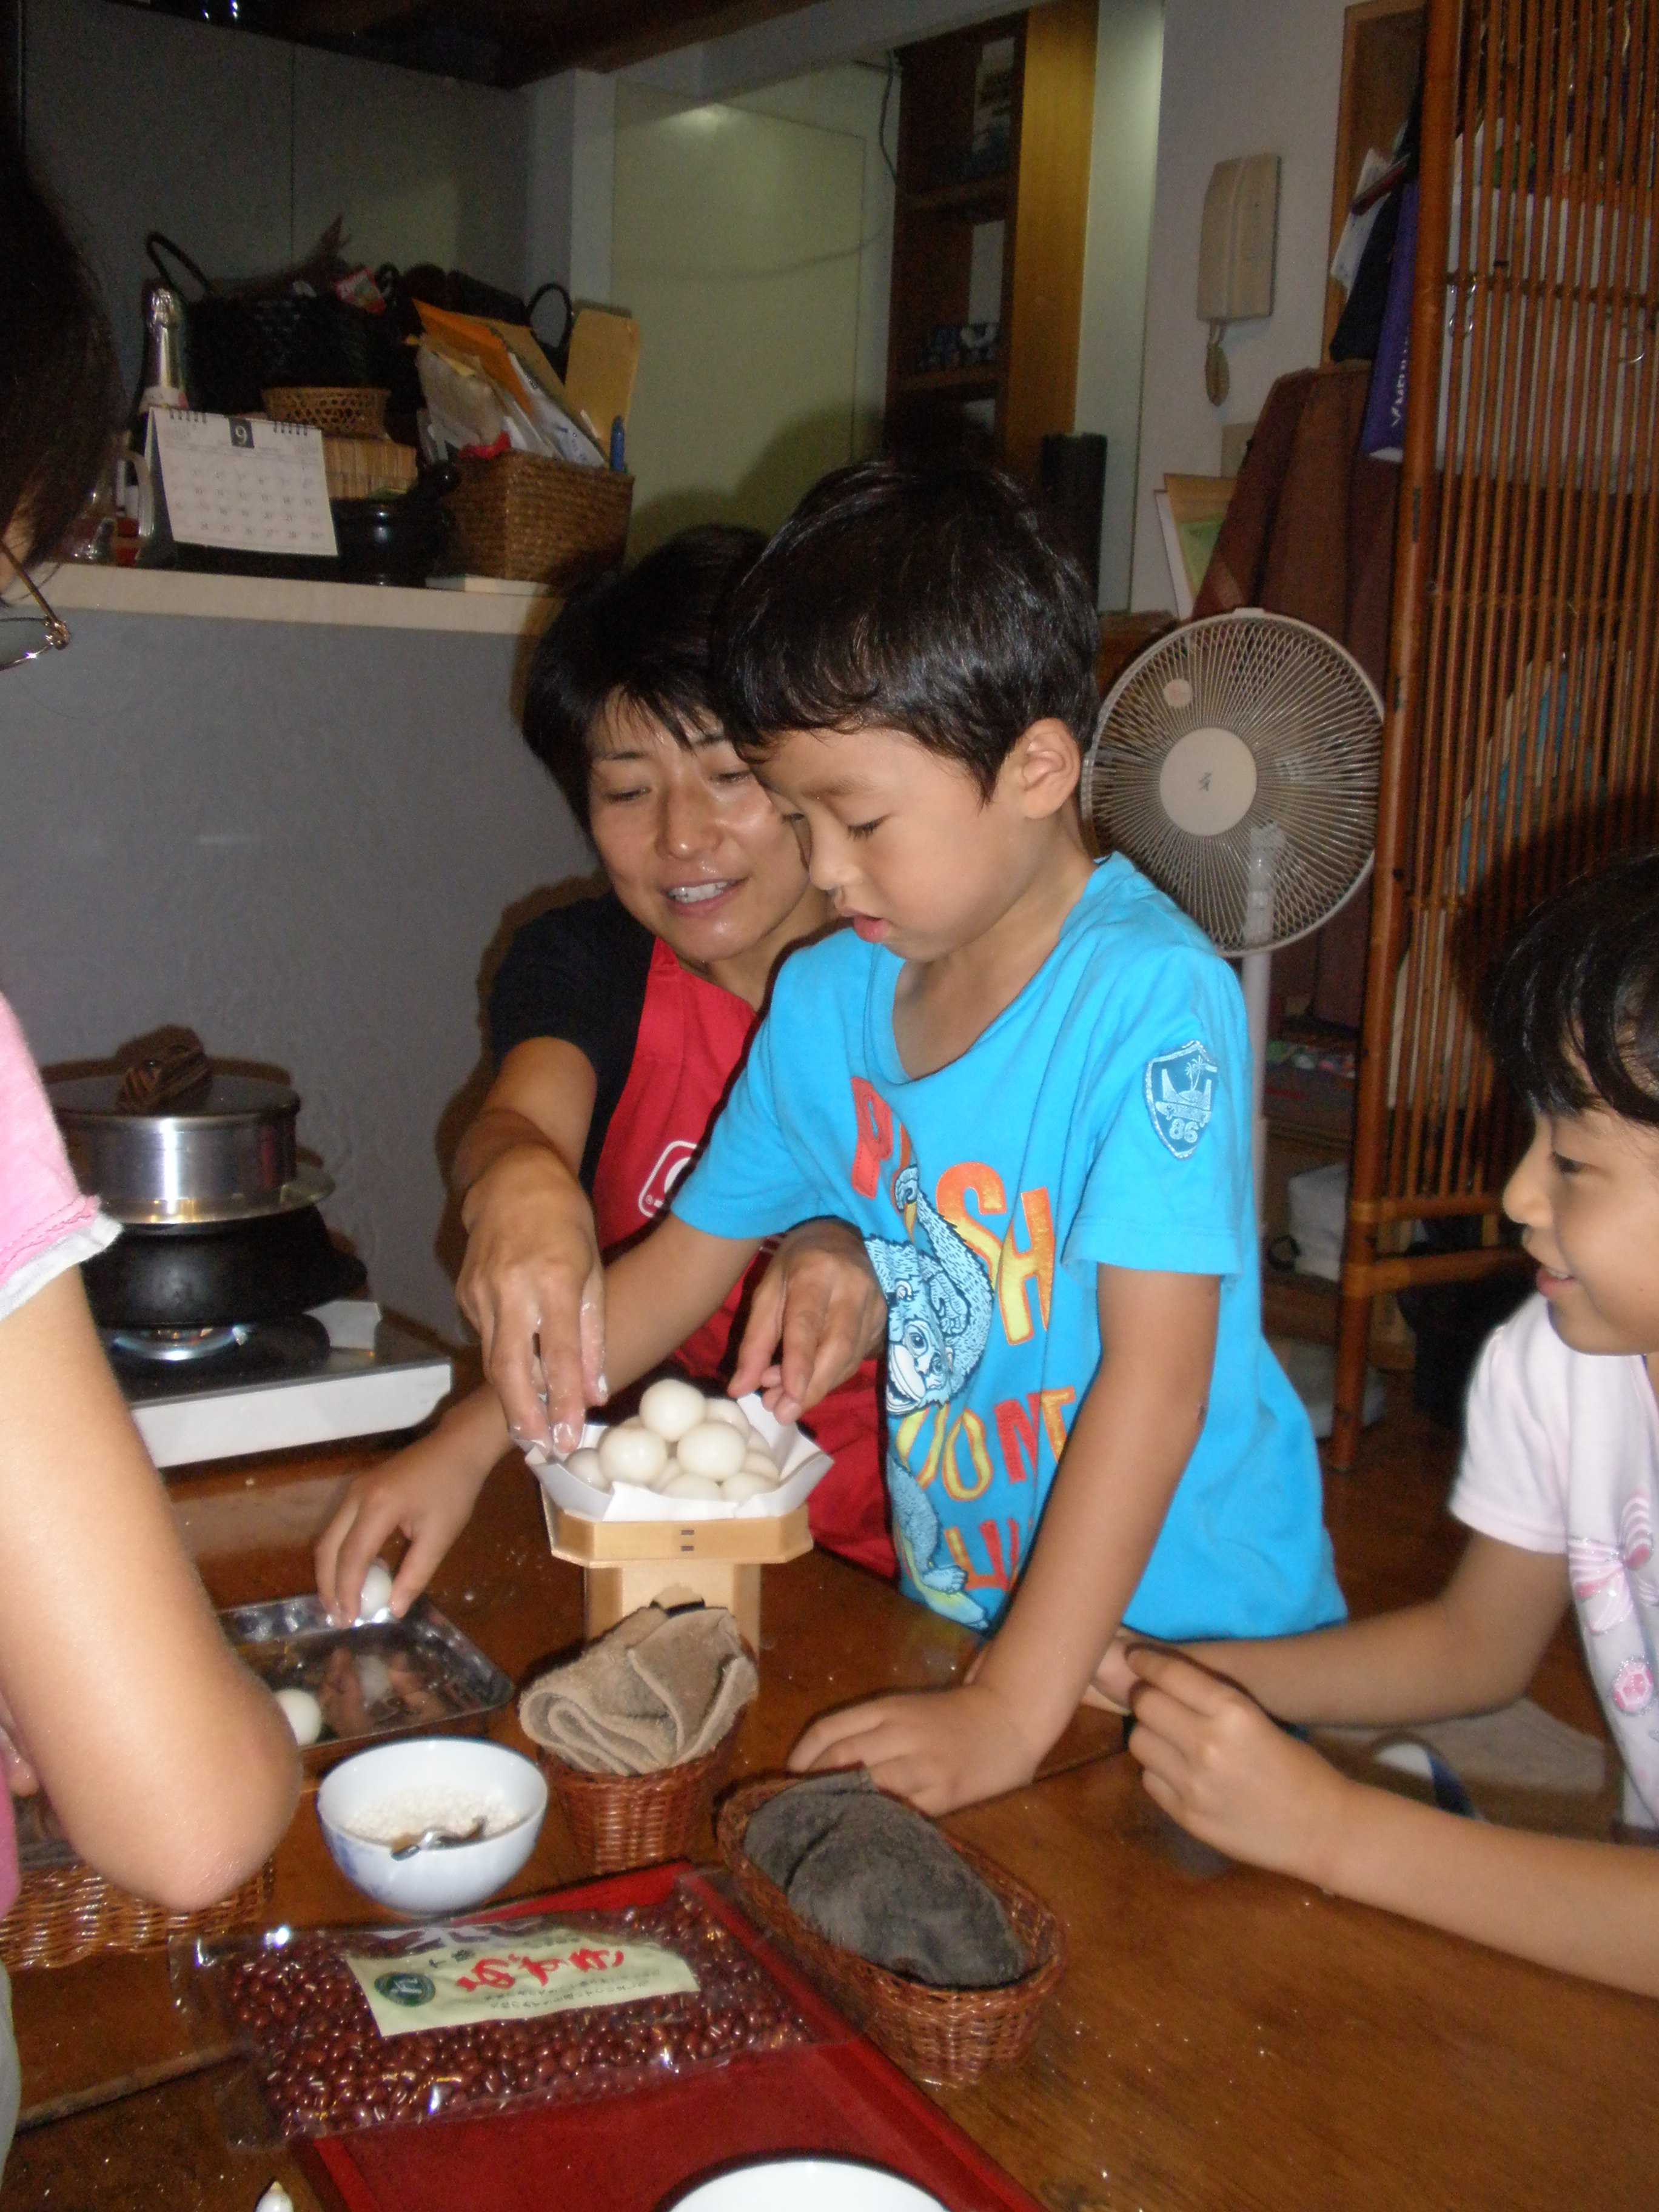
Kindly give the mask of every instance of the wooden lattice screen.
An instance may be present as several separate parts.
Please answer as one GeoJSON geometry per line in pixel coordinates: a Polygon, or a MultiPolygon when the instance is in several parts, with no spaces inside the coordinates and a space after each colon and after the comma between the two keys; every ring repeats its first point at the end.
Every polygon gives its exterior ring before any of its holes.
{"type": "Polygon", "coordinates": [[[1373,910],[1359,1069],[1332,1456],[1340,1468],[1353,1459],[1372,1298],[1378,1291],[1470,1276],[1514,1261],[1496,1242],[1500,1193],[1522,1137],[1513,1103],[1497,1088],[1475,1025],[1470,988],[1510,926],[1546,892],[1611,852],[1654,842],[1659,807],[1656,639],[1659,619],[1659,506],[1654,480],[1659,385],[1659,0],[1431,0],[1427,26],[1418,246],[1373,910]],[[1474,1249],[1415,1255],[1403,1249],[1409,1223],[1477,1218],[1474,1249]]]}

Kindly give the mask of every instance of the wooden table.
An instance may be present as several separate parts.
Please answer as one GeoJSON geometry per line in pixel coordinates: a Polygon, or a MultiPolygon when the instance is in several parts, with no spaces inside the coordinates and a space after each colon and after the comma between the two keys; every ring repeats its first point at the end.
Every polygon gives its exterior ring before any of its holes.
{"type": "MultiPolygon", "coordinates": [[[[951,1821],[1049,1899],[1067,1925],[1072,1966],[1031,2051],[1018,2069],[939,2101],[1052,2212],[1315,2212],[1315,2208],[1653,2206],[1659,2199],[1652,2148],[1659,2007],[1532,1968],[1272,1877],[1209,1862],[1149,1805],[1109,1717],[1081,1715],[1036,1785],[951,1821]]],[[[0,2190],[0,2208],[95,2204],[248,2212],[266,2181],[279,2175],[302,2212],[318,2204],[294,2160],[226,2151],[216,2118],[216,2074],[197,2072],[20,2133],[0,2190]]],[[[866,1576],[817,1553],[767,1573],[760,1698],[740,1738],[738,1771],[775,1765],[810,1713],[865,1692],[948,1680],[969,1639],[866,1576]]],[[[150,1955],[18,1975],[13,1992],[27,2109],[49,2110],[190,2063],[189,2038],[169,2001],[162,1961],[150,1955]]],[[[578,1573],[550,1559],[532,1486],[516,1466],[503,1467],[434,1587],[434,1600],[516,1678],[579,1633],[578,1573]]],[[[307,1588],[307,1539],[354,1461],[340,1454],[179,1483],[174,1501],[216,1601],[224,1606],[307,1588]]],[[[374,1917],[327,1860],[307,1796],[279,1850],[272,1917],[297,1924],[374,1917]]],[[[579,1869],[553,1812],[515,1894],[570,1881],[579,1869]]],[[[514,1717],[502,1714],[493,1732],[523,1746],[514,1717]]]]}

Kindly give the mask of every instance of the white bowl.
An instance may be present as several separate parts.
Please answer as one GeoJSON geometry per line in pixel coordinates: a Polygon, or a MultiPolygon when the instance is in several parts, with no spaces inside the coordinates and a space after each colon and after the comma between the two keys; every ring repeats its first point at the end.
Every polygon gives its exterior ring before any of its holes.
{"type": "Polygon", "coordinates": [[[850,2161],[802,2158],[765,2160],[734,2169],[696,2187],[674,2201],[673,2212],[774,2212],[785,2204],[790,2212],[945,2212],[938,2199],[903,2178],[884,2168],[850,2161]]]}
{"type": "Polygon", "coordinates": [[[331,1856],[349,1881],[380,1904],[414,1918],[466,1911],[495,1895],[525,1864],[536,1842],[549,1799],[546,1781],[533,1761],[490,1741],[464,1737],[408,1740],[365,1751],[338,1764],[324,1778],[316,1795],[317,1813],[331,1856]],[[500,1835],[449,1848],[427,1850],[403,1861],[393,1860],[390,1847],[348,1833],[352,1819],[382,1800],[422,1787],[500,1798],[524,1817],[500,1835]]]}

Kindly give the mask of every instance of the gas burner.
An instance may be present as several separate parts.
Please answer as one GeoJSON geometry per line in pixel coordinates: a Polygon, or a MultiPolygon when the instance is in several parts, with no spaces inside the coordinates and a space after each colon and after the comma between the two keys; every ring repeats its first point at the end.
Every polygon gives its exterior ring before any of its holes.
{"type": "Polygon", "coordinates": [[[251,1329],[245,1325],[186,1329],[119,1330],[109,1333],[105,1340],[112,1352],[131,1358],[174,1365],[210,1358],[247,1342],[251,1329]]]}
{"type": "Polygon", "coordinates": [[[103,1339],[126,1396],[133,1403],[196,1389],[218,1390],[240,1385],[303,1377],[321,1367],[330,1356],[330,1340],[325,1325],[307,1314],[279,1321],[177,1330],[120,1330],[105,1333],[103,1339]]]}

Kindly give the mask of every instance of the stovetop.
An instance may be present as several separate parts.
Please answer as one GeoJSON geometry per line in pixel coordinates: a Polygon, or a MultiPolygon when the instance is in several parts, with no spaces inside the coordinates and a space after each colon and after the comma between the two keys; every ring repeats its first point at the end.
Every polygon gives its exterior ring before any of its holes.
{"type": "Polygon", "coordinates": [[[340,1299],[307,1316],[228,1333],[232,1340],[195,1358],[172,1360],[144,1357],[106,1339],[114,1370],[155,1465],[163,1468],[407,1430],[426,1420],[450,1390],[453,1376],[449,1358],[382,1315],[373,1301],[340,1299]]]}
{"type": "Polygon", "coordinates": [[[105,1332],[104,1341],[112,1364],[130,1405],[305,1376],[325,1367],[332,1346],[326,1326],[307,1313],[287,1320],[196,1332],[105,1332]]]}

